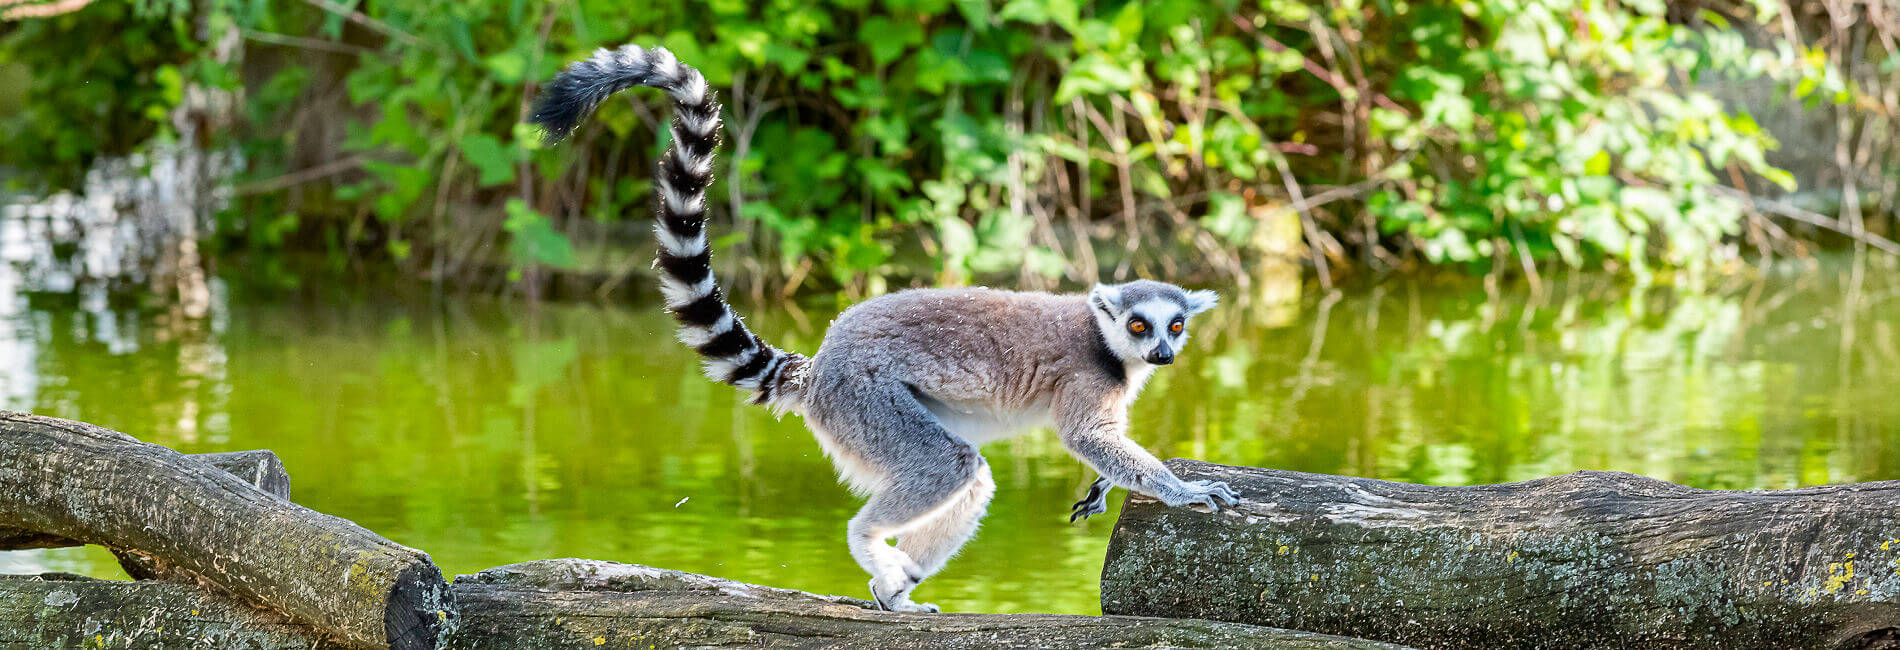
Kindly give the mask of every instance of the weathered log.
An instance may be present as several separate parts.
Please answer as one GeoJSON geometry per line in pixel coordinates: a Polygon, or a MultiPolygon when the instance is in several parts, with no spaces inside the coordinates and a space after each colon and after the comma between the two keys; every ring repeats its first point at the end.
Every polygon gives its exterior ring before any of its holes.
{"type": "Polygon", "coordinates": [[[0,648],[66,648],[178,650],[208,648],[244,648],[250,650],[330,650],[350,647],[282,614],[258,608],[197,584],[157,581],[120,582],[57,574],[40,576],[0,576],[0,648]]]}
{"type": "MultiPolygon", "coordinates": [[[[217,467],[256,487],[283,499],[289,499],[289,482],[287,474],[279,458],[270,450],[251,450],[247,451],[192,454],[188,456],[217,467]]],[[[58,548],[84,545],[80,542],[32,530],[0,526],[0,551],[13,550],[58,548]]]]}
{"type": "MultiPolygon", "coordinates": [[[[905,614],[876,611],[867,601],[758,586],[681,572],[586,560],[552,560],[501,567],[458,579],[453,587],[463,612],[448,646],[461,649],[736,646],[781,648],[1178,647],[1321,649],[1396,648],[1390,645],[1324,635],[1210,621],[1030,614],[905,614]]],[[[150,582],[52,581],[0,576],[0,647],[80,647],[170,650],[210,647],[244,647],[265,650],[335,647],[312,629],[191,584],[150,582]]]]}
{"type": "Polygon", "coordinates": [[[1026,647],[1388,648],[1392,646],[1326,635],[1207,621],[1041,614],[914,614],[877,611],[869,601],[759,586],[671,570],[588,560],[548,560],[499,567],[455,580],[465,619],[451,646],[466,650],[606,644],[619,647],[740,645],[781,648],[873,648],[1026,647]]]}
{"type": "Polygon", "coordinates": [[[1366,479],[1225,466],[1176,459],[1167,463],[1184,478],[1224,480],[1244,498],[1240,507],[1216,514],[1169,507],[1139,496],[1130,499],[1113,534],[1103,575],[1102,606],[1109,613],[1211,619],[1317,631],[1427,647],[1635,647],[1820,648],[1883,647],[1900,629],[1900,481],[1773,491],[1703,491],[1625,473],[1585,472],[1518,483],[1464,487],[1435,487],[1366,479]]]}
{"type": "MultiPolygon", "coordinates": [[[[196,454],[191,457],[211,464],[278,498],[289,500],[289,478],[279,458],[268,450],[196,454]]],[[[138,549],[115,548],[111,551],[129,577],[136,580],[163,579],[194,581],[205,578],[138,549]]]]}
{"type": "Polygon", "coordinates": [[[444,579],[426,554],[391,542],[346,520],[317,513],[274,496],[210,464],[93,425],[18,413],[0,413],[0,524],[118,549],[134,549],[164,566],[188,572],[244,599],[358,644],[375,647],[436,648],[452,623],[453,601],[444,579]]]}

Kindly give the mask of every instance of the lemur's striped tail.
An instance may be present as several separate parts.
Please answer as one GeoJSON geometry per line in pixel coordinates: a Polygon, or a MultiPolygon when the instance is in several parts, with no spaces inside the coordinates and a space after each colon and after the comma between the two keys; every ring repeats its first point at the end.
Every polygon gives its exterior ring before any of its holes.
{"type": "Polygon", "coordinates": [[[718,141],[719,107],[700,72],[679,62],[667,49],[629,45],[616,50],[599,49],[591,58],[570,65],[543,88],[530,121],[542,127],[550,144],[570,134],[601,102],[616,92],[640,85],[665,90],[675,101],[676,116],[671,126],[672,144],[659,161],[655,182],[658,197],[656,233],[660,249],[657,264],[667,307],[680,323],[679,340],[695,348],[704,359],[703,370],[709,378],[757,393],[751,401],[782,411],[796,407],[801,400],[799,389],[807,357],[774,348],[750,332],[722,298],[710,268],[710,250],[705,230],[705,190],[712,181],[713,153],[718,141]]]}

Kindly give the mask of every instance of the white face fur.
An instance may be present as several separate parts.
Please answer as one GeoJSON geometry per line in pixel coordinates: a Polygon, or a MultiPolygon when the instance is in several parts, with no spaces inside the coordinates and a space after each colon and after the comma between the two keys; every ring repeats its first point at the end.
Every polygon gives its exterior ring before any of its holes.
{"type": "Polygon", "coordinates": [[[1149,281],[1137,281],[1122,285],[1096,285],[1088,297],[1091,310],[1110,350],[1125,362],[1164,365],[1172,362],[1188,338],[1187,321],[1193,316],[1215,306],[1218,295],[1206,290],[1185,291],[1171,285],[1149,281]]]}

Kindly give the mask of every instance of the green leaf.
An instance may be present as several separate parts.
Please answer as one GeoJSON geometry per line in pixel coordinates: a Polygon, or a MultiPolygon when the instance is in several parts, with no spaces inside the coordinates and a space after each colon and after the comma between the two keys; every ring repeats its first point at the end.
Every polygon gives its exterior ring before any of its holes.
{"type": "Polygon", "coordinates": [[[1142,9],[1144,2],[1129,2],[1122,7],[1112,24],[1113,37],[1110,41],[1109,46],[1116,48],[1131,46],[1137,43],[1142,29],[1143,21],[1142,9]]]}
{"type": "Polygon", "coordinates": [[[565,235],[554,230],[549,220],[517,198],[508,200],[505,210],[507,217],[503,229],[512,234],[510,249],[516,267],[543,265],[558,268],[573,268],[577,263],[577,258],[571,242],[565,235]]]}
{"type": "Polygon", "coordinates": [[[510,50],[489,57],[484,60],[484,65],[495,77],[498,82],[505,84],[515,84],[520,83],[526,71],[527,62],[525,57],[518,52],[510,50]]]}
{"type": "Polygon", "coordinates": [[[509,183],[514,180],[517,159],[513,151],[501,143],[500,139],[485,133],[477,133],[464,137],[460,144],[460,149],[465,159],[479,171],[478,183],[484,187],[509,183]]]}
{"type": "Polygon", "coordinates": [[[1788,192],[1794,192],[1797,188],[1797,181],[1792,173],[1778,168],[1766,167],[1757,170],[1763,177],[1788,192]]]}
{"type": "Polygon", "coordinates": [[[1055,103],[1065,103],[1079,95],[1099,95],[1114,92],[1126,92],[1134,85],[1136,78],[1135,73],[1099,54],[1089,54],[1080,59],[1067,70],[1055,93],[1055,103]]]}
{"type": "Polygon", "coordinates": [[[1046,2],[1042,0],[1009,0],[997,14],[999,19],[1007,21],[1016,21],[1036,25],[1046,24],[1051,21],[1051,16],[1048,11],[1046,2]]]}
{"type": "Polygon", "coordinates": [[[907,49],[922,43],[924,36],[922,26],[916,21],[893,20],[882,17],[874,17],[865,21],[858,31],[858,38],[868,45],[874,62],[879,66],[886,65],[900,56],[907,49]]]}
{"type": "Polygon", "coordinates": [[[468,60],[473,61],[478,59],[469,23],[466,19],[460,16],[452,17],[448,35],[457,52],[468,60]]]}

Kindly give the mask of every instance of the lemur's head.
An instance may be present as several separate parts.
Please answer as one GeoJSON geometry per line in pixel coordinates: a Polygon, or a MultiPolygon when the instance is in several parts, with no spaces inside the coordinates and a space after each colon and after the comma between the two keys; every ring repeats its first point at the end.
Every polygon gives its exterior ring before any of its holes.
{"type": "Polygon", "coordinates": [[[1137,280],[1126,284],[1112,285],[1097,284],[1088,295],[1088,305],[1111,352],[1128,363],[1141,362],[1156,365],[1170,364],[1188,337],[1187,322],[1193,316],[1209,309],[1217,303],[1217,294],[1204,290],[1188,291],[1171,284],[1147,280],[1137,280]]]}

